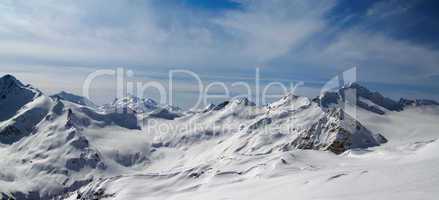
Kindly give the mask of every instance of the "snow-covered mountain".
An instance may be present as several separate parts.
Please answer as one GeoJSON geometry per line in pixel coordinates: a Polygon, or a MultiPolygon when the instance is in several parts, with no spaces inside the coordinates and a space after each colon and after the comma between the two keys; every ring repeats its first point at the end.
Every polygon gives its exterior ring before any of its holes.
{"type": "Polygon", "coordinates": [[[106,105],[100,107],[101,110],[105,112],[112,112],[118,109],[127,109],[129,113],[130,112],[140,113],[152,111],[158,108],[159,106],[157,102],[152,99],[146,98],[141,98],[131,95],[118,99],[116,99],[110,104],[104,104],[106,105]]]}
{"type": "Polygon", "coordinates": [[[86,106],[93,108],[95,108],[99,107],[90,100],[84,97],[70,93],[64,91],[60,91],[62,92],[55,94],[50,97],[55,98],[60,98],[60,99],[81,105],[86,106]]]}
{"type": "Polygon", "coordinates": [[[102,112],[106,113],[117,112],[129,112],[141,114],[142,113],[151,113],[149,114],[158,113],[162,113],[164,112],[169,113],[174,116],[172,119],[178,116],[180,116],[182,109],[175,106],[169,105],[162,105],[158,103],[154,100],[149,98],[140,98],[132,95],[128,95],[119,99],[116,98],[112,103],[101,106],[96,109],[102,112]]]}
{"type": "Polygon", "coordinates": [[[196,112],[185,112],[173,106],[161,105],[152,100],[129,96],[97,108],[91,101],[79,96],[66,93],[50,96],[7,75],[0,79],[0,156],[0,197],[20,199],[236,199],[278,199],[295,196],[299,199],[385,199],[392,197],[400,197],[408,199],[419,193],[427,193],[420,199],[427,199],[439,194],[434,188],[439,184],[438,170],[439,156],[433,153],[437,148],[439,108],[433,101],[394,101],[356,84],[344,87],[340,91],[324,94],[315,100],[290,94],[266,106],[257,106],[246,98],[232,99],[196,112]],[[358,116],[353,116],[340,105],[345,99],[345,90],[356,89],[360,103],[349,105],[359,107],[358,116]],[[397,168],[406,174],[396,177],[389,177],[397,168]],[[415,184],[422,189],[414,190],[408,183],[415,184]],[[398,191],[393,184],[399,185],[404,192],[398,191]],[[410,176],[422,171],[418,178],[410,176]],[[336,188],[350,188],[342,191],[336,188]]]}
{"type": "Polygon", "coordinates": [[[13,143],[30,134],[34,130],[37,123],[42,120],[49,110],[48,106],[50,99],[43,95],[39,90],[34,88],[29,85],[25,85],[19,81],[14,77],[10,75],[7,75],[0,78],[0,106],[1,110],[0,115],[0,143],[9,144],[13,143]]]}
{"type": "Polygon", "coordinates": [[[29,85],[25,85],[18,80],[14,77],[10,75],[6,75],[0,78],[0,105],[2,109],[0,116],[1,121],[8,119],[14,116],[17,112],[20,109],[26,104],[32,101],[41,96],[41,92],[34,88],[29,85]]]}
{"type": "Polygon", "coordinates": [[[316,101],[320,103],[322,107],[340,106],[342,104],[346,102],[349,103],[355,102],[356,105],[361,108],[382,115],[386,113],[386,111],[402,111],[407,107],[414,106],[418,106],[439,105],[439,103],[433,100],[420,99],[412,100],[402,98],[398,101],[395,101],[389,98],[385,97],[378,92],[373,92],[366,88],[356,83],[352,83],[343,87],[339,90],[334,92],[327,92],[322,94],[316,101]]]}

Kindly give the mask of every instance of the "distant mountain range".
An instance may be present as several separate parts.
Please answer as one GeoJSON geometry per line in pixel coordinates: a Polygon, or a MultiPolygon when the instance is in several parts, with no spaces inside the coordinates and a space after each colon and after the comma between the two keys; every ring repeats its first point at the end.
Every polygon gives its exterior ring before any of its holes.
{"type": "MultiPolygon", "coordinates": [[[[171,105],[161,105],[149,98],[142,99],[134,96],[128,96],[99,107],[87,98],[65,92],[49,96],[30,85],[25,85],[11,75],[0,77],[0,154],[3,158],[0,162],[0,197],[20,199],[47,199],[51,198],[64,199],[108,199],[115,198],[120,194],[105,192],[105,181],[113,182],[122,181],[121,176],[135,179],[138,173],[148,173],[143,177],[149,177],[145,184],[152,180],[162,183],[166,180],[178,182],[182,186],[187,186],[190,192],[195,179],[210,177],[207,181],[215,177],[249,177],[253,174],[266,173],[268,163],[281,162],[275,166],[282,165],[288,166],[291,161],[283,157],[288,153],[307,150],[329,152],[335,155],[345,155],[353,151],[371,149],[392,141],[386,134],[374,128],[370,128],[345,110],[345,105],[355,107],[372,118],[391,115],[416,108],[439,107],[437,102],[430,100],[411,100],[403,99],[395,101],[355,83],[346,86],[335,92],[328,92],[314,99],[288,94],[277,101],[265,106],[257,106],[246,98],[232,99],[216,105],[211,105],[202,110],[189,112],[171,105]],[[355,99],[344,94],[355,90],[355,99]],[[259,163],[258,159],[264,159],[265,166],[259,163]]],[[[160,195],[166,195],[165,190],[157,189],[160,195]]],[[[168,182],[170,188],[177,188],[174,184],[168,182]]],[[[313,166],[296,165],[309,169],[313,166]]]]}

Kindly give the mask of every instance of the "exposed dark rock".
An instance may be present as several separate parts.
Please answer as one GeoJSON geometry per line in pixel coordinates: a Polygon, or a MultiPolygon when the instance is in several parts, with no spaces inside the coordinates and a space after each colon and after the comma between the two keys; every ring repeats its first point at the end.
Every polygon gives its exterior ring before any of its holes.
{"type": "Polygon", "coordinates": [[[21,131],[13,125],[11,125],[4,128],[0,132],[0,143],[6,144],[10,144],[14,143],[18,141],[22,138],[28,135],[28,134],[21,131]]]}
{"type": "Polygon", "coordinates": [[[121,154],[118,152],[115,156],[115,161],[121,165],[127,167],[135,165],[135,164],[143,162],[148,160],[148,158],[141,152],[137,152],[133,154],[121,154]]]}
{"type": "Polygon", "coordinates": [[[424,99],[420,99],[412,100],[402,98],[399,100],[399,104],[404,107],[409,106],[424,106],[439,105],[439,103],[433,100],[424,99]]]}
{"type": "Polygon", "coordinates": [[[372,112],[377,114],[384,115],[385,113],[384,111],[380,109],[375,106],[371,105],[369,105],[359,100],[358,99],[357,104],[359,107],[372,112]]]}
{"type": "Polygon", "coordinates": [[[365,148],[379,145],[388,141],[383,136],[378,134],[376,136],[358,122],[353,119],[342,110],[340,109],[331,109],[328,114],[319,119],[311,128],[300,133],[299,133],[298,137],[289,144],[282,147],[281,150],[285,151],[289,150],[293,147],[299,149],[304,149],[327,150],[339,154],[349,149],[356,148],[365,148]],[[348,128],[353,123],[357,125],[353,128],[348,128]]]}
{"type": "Polygon", "coordinates": [[[180,117],[180,115],[176,113],[170,112],[169,110],[165,109],[157,109],[159,110],[152,112],[154,113],[149,114],[150,117],[163,118],[161,119],[174,120],[176,118],[180,117]]]}
{"type": "Polygon", "coordinates": [[[76,157],[67,159],[65,166],[67,169],[75,171],[79,171],[86,166],[89,167],[97,169],[104,169],[106,168],[105,164],[101,161],[99,154],[94,151],[90,149],[88,150],[80,153],[79,157],[76,157]]]}
{"type": "Polygon", "coordinates": [[[358,106],[362,108],[380,115],[385,114],[385,111],[373,105],[369,105],[362,100],[365,99],[379,106],[391,111],[402,111],[403,107],[400,103],[393,100],[389,98],[383,97],[380,93],[376,92],[372,92],[366,88],[356,83],[351,84],[342,88],[336,92],[327,92],[321,95],[318,101],[323,108],[336,107],[341,106],[343,102],[354,103],[358,106]],[[354,95],[355,99],[350,95],[354,95]]]}
{"type": "Polygon", "coordinates": [[[244,97],[241,97],[234,99],[234,103],[235,101],[238,105],[239,104],[247,106],[255,106],[256,104],[248,99],[249,98],[244,97]]]}
{"type": "Polygon", "coordinates": [[[76,148],[79,149],[85,149],[89,147],[89,141],[83,136],[79,136],[77,139],[73,140],[70,144],[76,148]]]}
{"type": "Polygon", "coordinates": [[[12,117],[16,114],[18,110],[31,101],[41,93],[34,89],[29,86],[26,86],[19,81],[14,77],[10,75],[6,75],[0,78],[0,109],[1,107],[0,121],[3,121],[12,117]]]}
{"type": "Polygon", "coordinates": [[[265,126],[272,123],[272,119],[270,118],[263,118],[261,119],[256,122],[252,124],[248,127],[248,132],[252,132],[251,131],[265,126]]]}
{"type": "Polygon", "coordinates": [[[225,101],[217,105],[212,109],[214,110],[220,110],[226,107],[230,102],[229,101],[225,101]]]}
{"type": "Polygon", "coordinates": [[[79,109],[84,113],[90,118],[96,121],[100,122],[104,125],[108,125],[115,124],[122,127],[129,129],[140,129],[137,119],[136,115],[134,113],[124,112],[120,113],[116,112],[112,113],[104,114],[97,113],[93,110],[86,107],[83,107],[79,109]]]}
{"type": "Polygon", "coordinates": [[[339,93],[333,92],[326,92],[319,98],[315,99],[316,103],[318,101],[321,106],[327,108],[332,106],[330,105],[338,105],[342,99],[339,93]]]}

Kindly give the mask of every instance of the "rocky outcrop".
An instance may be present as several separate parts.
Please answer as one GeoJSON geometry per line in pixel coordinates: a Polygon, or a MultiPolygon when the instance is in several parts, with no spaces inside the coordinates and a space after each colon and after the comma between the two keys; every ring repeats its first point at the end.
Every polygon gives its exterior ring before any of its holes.
{"type": "Polygon", "coordinates": [[[388,111],[402,111],[405,107],[412,106],[435,106],[439,105],[437,101],[425,99],[417,99],[413,100],[401,98],[398,102],[384,96],[378,92],[373,92],[357,83],[353,83],[343,87],[335,92],[326,92],[321,94],[319,98],[314,99],[314,101],[320,104],[324,108],[335,107],[339,107],[345,102],[353,104],[354,103],[359,107],[369,111],[377,114],[384,115],[388,111]],[[346,94],[355,94],[356,99],[353,99],[346,94]]]}
{"type": "Polygon", "coordinates": [[[435,106],[439,105],[439,103],[433,100],[423,99],[417,99],[413,100],[401,98],[399,101],[399,104],[404,107],[411,106],[430,106],[434,105],[435,106]]]}
{"type": "Polygon", "coordinates": [[[106,167],[104,163],[102,162],[101,157],[95,150],[88,148],[87,149],[82,151],[79,155],[80,156],[69,158],[67,159],[65,165],[66,168],[73,171],[80,171],[83,167],[88,167],[96,169],[105,169],[106,167]]]}
{"type": "Polygon", "coordinates": [[[364,148],[377,146],[388,141],[381,135],[372,133],[357,121],[351,117],[341,109],[333,109],[327,113],[329,114],[323,116],[309,128],[299,133],[298,137],[291,142],[291,143],[284,147],[284,150],[293,147],[300,149],[304,149],[327,150],[337,154],[339,154],[349,149],[358,148],[364,148]]]}

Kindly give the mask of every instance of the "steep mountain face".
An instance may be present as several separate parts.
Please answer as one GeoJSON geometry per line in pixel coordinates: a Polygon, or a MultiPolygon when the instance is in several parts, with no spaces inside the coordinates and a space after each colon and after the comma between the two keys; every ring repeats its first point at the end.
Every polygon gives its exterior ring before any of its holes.
{"type": "Polygon", "coordinates": [[[353,83],[342,88],[336,92],[327,92],[321,95],[318,100],[323,107],[338,106],[342,103],[348,103],[355,104],[359,107],[377,114],[383,115],[387,111],[399,111],[403,110],[404,106],[397,102],[383,96],[377,92],[371,92],[366,88],[356,83],[353,83]]]}
{"type": "MultiPolygon", "coordinates": [[[[353,150],[379,146],[388,141],[385,137],[367,128],[341,108],[329,106],[333,102],[337,102],[344,97],[337,93],[330,93],[316,101],[290,94],[266,106],[257,106],[246,98],[233,99],[196,112],[182,112],[177,107],[160,105],[154,101],[131,96],[116,100],[105,107],[96,108],[83,97],[65,93],[49,97],[30,86],[25,86],[10,75],[0,81],[1,94],[5,94],[4,102],[0,100],[1,114],[5,119],[0,122],[0,197],[14,197],[20,199],[40,199],[59,198],[98,199],[115,195],[105,193],[100,186],[128,177],[129,180],[141,177],[157,181],[151,184],[157,184],[151,194],[164,190],[159,184],[184,185],[183,191],[212,180],[217,181],[223,180],[230,176],[251,177],[282,169],[295,160],[290,156],[299,150],[317,150],[335,155],[345,154],[353,150]],[[15,108],[4,112],[2,108],[15,108]]],[[[360,88],[360,97],[368,100],[368,106],[383,110],[399,110],[388,99],[360,88]]],[[[303,165],[298,168],[313,169],[311,165],[303,165]]],[[[296,166],[287,170],[297,170],[296,166]]]]}
{"type": "Polygon", "coordinates": [[[23,84],[14,77],[10,75],[6,75],[0,78],[0,107],[2,108],[2,112],[0,114],[0,122],[8,119],[15,115],[19,109],[20,109],[26,104],[32,101],[36,98],[41,95],[41,92],[35,89],[28,85],[23,84]]]}
{"type": "Polygon", "coordinates": [[[1,110],[0,115],[0,143],[7,144],[13,143],[30,134],[34,129],[36,124],[42,120],[48,111],[50,100],[46,97],[38,90],[28,85],[24,85],[14,77],[10,75],[4,75],[0,80],[0,106],[1,110]]]}
{"type": "Polygon", "coordinates": [[[420,106],[435,105],[439,105],[437,101],[422,99],[411,100],[402,98],[398,101],[395,101],[389,98],[384,97],[384,96],[377,92],[373,92],[362,86],[356,83],[351,84],[346,86],[335,92],[329,92],[323,93],[318,99],[314,100],[319,103],[322,107],[326,108],[333,107],[340,107],[344,103],[356,104],[356,106],[374,113],[382,115],[389,111],[396,111],[398,112],[409,106],[420,106]],[[354,94],[354,97],[349,94],[354,94]]]}
{"type": "MultiPolygon", "coordinates": [[[[358,106],[368,108],[372,106],[366,102],[368,101],[365,100],[368,100],[376,105],[380,106],[388,110],[393,111],[399,111],[403,110],[403,106],[401,105],[397,102],[389,98],[385,97],[378,92],[372,92],[366,88],[356,83],[352,83],[350,86],[342,88],[340,93],[343,95],[347,93],[350,90],[357,90],[354,92],[358,95],[357,98],[360,105],[358,106]]],[[[348,100],[347,98],[344,99],[348,100]]]]}
{"type": "MultiPolygon", "coordinates": [[[[279,139],[280,143],[274,143],[269,151],[277,150],[284,151],[288,151],[294,149],[304,149],[327,150],[338,154],[353,148],[365,148],[379,145],[385,141],[378,139],[384,137],[370,132],[357,121],[351,117],[341,109],[336,108],[325,111],[316,103],[305,97],[301,97],[290,94],[268,106],[268,112],[262,116],[247,128],[248,133],[260,132],[251,141],[263,141],[266,135],[271,135],[275,141],[279,139]]],[[[259,148],[262,144],[255,145],[259,148]]],[[[251,147],[253,151],[257,147],[251,147]]]]}
{"type": "MultiPolygon", "coordinates": [[[[98,113],[90,108],[56,98],[52,99],[43,95],[26,105],[32,110],[38,108],[44,110],[38,116],[26,114],[27,110],[22,114],[17,114],[21,117],[25,116],[26,120],[21,121],[13,119],[13,123],[6,127],[16,127],[21,135],[9,128],[5,129],[2,133],[2,141],[4,145],[0,147],[2,158],[0,162],[0,194],[19,199],[48,199],[69,192],[75,191],[80,187],[90,182],[96,177],[104,177],[109,175],[108,167],[117,171],[125,165],[129,165],[145,158],[137,152],[132,154],[118,147],[116,151],[106,151],[118,146],[108,143],[101,144],[101,137],[116,143],[122,141],[107,134],[106,130],[118,130],[122,132],[134,132],[127,135],[132,135],[139,129],[136,116],[129,113],[98,113]],[[29,132],[22,127],[32,126],[29,132]],[[94,131],[98,131],[100,135],[94,135],[94,131]]],[[[144,152],[147,144],[143,147],[135,146],[140,152],[144,152]]],[[[136,145],[136,139],[132,138],[129,145],[136,145]]],[[[125,138],[122,134],[119,139],[125,138]]]]}
{"type": "Polygon", "coordinates": [[[251,155],[269,154],[278,151],[287,151],[295,149],[309,149],[329,151],[339,154],[349,149],[356,148],[365,148],[379,145],[385,141],[383,136],[370,132],[357,121],[340,109],[323,110],[318,104],[305,97],[298,97],[291,94],[265,107],[258,107],[248,100],[244,98],[227,101],[216,106],[209,106],[212,108],[166,122],[160,123],[169,127],[168,132],[159,131],[160,127],[143,127],[154,133],[162,133],[154,141],[156,147],[177,147],[188,146],[211,139],[222,138],[222,144],[216,148],[227,152],[251,155]],[[184,130],[176,133],[175,130],[184,130]]]}
{"type": "Polygon", "coordinates": [[[375,131],[370,130],[338,109],[322,109],[307,98],[289,95],[266,107],[260,107],[242,104],[232,100],[217,110],[203,111],[193,116],[176,119],[173,123],[202,123],[223,125],[229,124],[223,132],[200,128],[196,131],[182,133],[181,137],[173,140],[164,138],[152,144],[151,165],[141,173],[110,177],[94,181],[82,188],[75,194],[71,194],[70,198],[91,199],[97,198],[118,199],[222,199],[281,199],[292,196],[302,199],[382,199],[393,195],[401,199],[434,199],[438,193],[436,188],[439,183],[437,166],[439,159],[437,152],[438,143],[437,124],[439,107],[425,107],[409,108],[400,112],[391,112],[381,115],[365,110],[360,110],[361,117],[375,131]],[[376,147],[375,143],[383,143],[387,140],[375,132],[392,135],[390,142],[376,147]],[[318,149],[322,151],[304,151],[295,149],[318,149]],[[336,155],[327,151],[344,152],[336,155]],[[396,146],[393,140],[401,140],[396,146]],[[233,134],[219,134],[229,131],[233,134]],[[395,171],[402,172],[397,175],[393,175],[395,171]],[[368,146],[375,147],[364,149],[368,146]],[[414,185],[418,186],[413,190],[414,185]]]}

